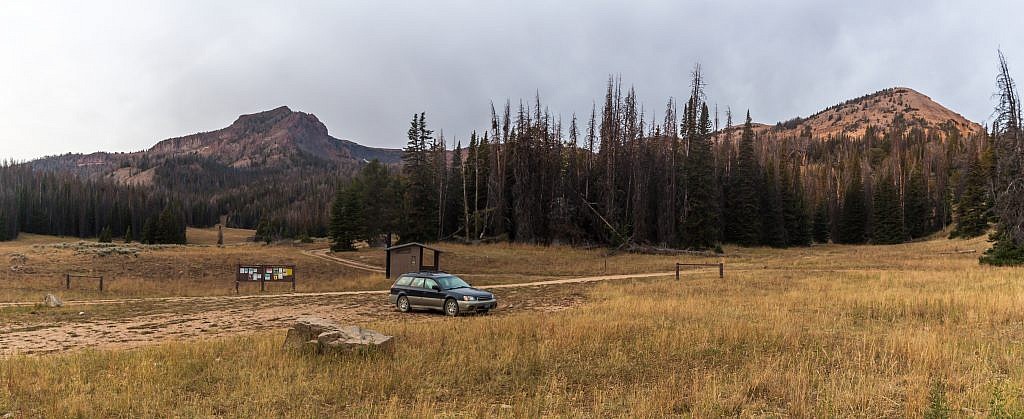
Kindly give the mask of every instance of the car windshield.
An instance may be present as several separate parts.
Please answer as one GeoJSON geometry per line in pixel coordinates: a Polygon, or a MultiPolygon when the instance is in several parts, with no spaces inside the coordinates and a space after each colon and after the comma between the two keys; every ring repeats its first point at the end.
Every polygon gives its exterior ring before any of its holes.
{"type": "Polygon", "coordinates": [[[442,289],[446,289],[466,288],[470,287],[470,285],[457,276],[446,276],[436,278],[442,289]]]}

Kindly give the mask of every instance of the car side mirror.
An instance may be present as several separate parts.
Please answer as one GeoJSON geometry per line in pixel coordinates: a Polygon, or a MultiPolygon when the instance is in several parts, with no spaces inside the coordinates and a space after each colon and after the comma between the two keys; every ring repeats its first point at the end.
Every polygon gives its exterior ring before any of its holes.
{"type": "Polygon", "coordinates": [[[435,291],[440,291],[440,287],[437,285],[433,285],[432,284],[431,289],[435,291]]]}

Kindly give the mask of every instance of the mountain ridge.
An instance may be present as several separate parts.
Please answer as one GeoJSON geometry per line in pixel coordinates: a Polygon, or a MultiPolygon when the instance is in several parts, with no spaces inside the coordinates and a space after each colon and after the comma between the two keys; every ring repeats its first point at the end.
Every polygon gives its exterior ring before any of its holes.
{"type": "MultiPolygon", "coordinates": [[[[239,169],[273,168],[311,162],[353,166],[375,159],[387,164],[400,164],[402,150],[371,147],[331,136],[326,126],[314,114],[293,110],[286,105],[268,110],[240,115],[226,128],[164,139],[143,151],[76,153],[45,157],[28,162],[34,167],[47,170],[68,170],[89,176],[104,175],[131,184],[149,184],[152,180],[151,168],[175,157],[194,156],[207,158],[229,167],[239,169]]],[[[929,97],[909,87],[898,86],[880,90],[827,107],[806,117],[797,117],[774,124],[752,123],[756,134],[782,138],[795,137],[833,138],[842,136],[859,138],[870,126],[886,132],[898,124],[905,130],[916,128],[935,131],[948,135],[952,130],[963,136],[985,133],[984,127],[943,106],[929,97]]],[[[740,124],[718,131],[735,133],[743,128],[740,124]]]]}
{"type": "Polygon", "coordinates": [[[298,163],[311,162],[351,166],[375,159],[387,164],[397,164],[401,157],[401,150],[371,147],[330,136],[327,128],[314,114],[294,111],[285,105],[270,110],[241,115],[225,128],[165,139],[142,151],[116,152],[71,153],[45,157],[27,162],[34,167],[46,170],[70,170],[82,175],[111,177],[129,183],[151,183],[151,169],[177,157],[191,156],[209,159],[225,166],[237,169],[277,168],[298,163]]]}
{"type": "MultiPolygon", "coordinates": [[[[117,184],[136,186],[155,198],[148,204],[154,207],[180,203],[190,224],[206,227],[217,223],[222,215],[230,214],[230,225],[272,231],[279,236],[306,234],[314,236],[326,235],[332,200],[339,185],[344,185],[371,159],[381,159],[390,171],[397,172],[403,151],[368,147],[330,136],[326,126],[314,115],[279,107],[265,111],[241,115],[225,128],[166,139],[141,152],[123,153],[68,154],[29,162],[27,166],[51,171],[68,178],[79,177],[116,188],[117,184]]],[[[760,153],[803,152],[810,167],[863,154],[865,164],[880,167],[904,156],[886,148],[896,142],[875,134],[857,137],[875,127],[882,131],[909,131],[902,143],[928,153],[946,148],[930,145],[959,144],[962,139],[972,144],[985,129],[909,88],[891,88],[839,103],[814,114],[771,125],[758,124],[755,129],[762,134],[760,153]],[[841,147],[835,141],[861,144],[865,147],[841,147]]],[[[542,158],[543,148],[525,148],[528,158],[542,158]]],[[[565,134],[548,131],[550,127],[537,125],[530,128],[552,137],[565,134]]],[[[936,178],[938,190],[946,190],[949,180],[945,175],[936,178]]],[[[949,218],[944,205],[936,208],[936,221],[949,218]]],[[[721,144],[731,146],[736,137],[719,139],[721,144]]],[[[614,124],[626,123],[621,115],[612,115],[614,124]]],[[[630,138],[638,144],[655,138],[630,138]]],[[[718,147],[724,158],[733,150],[718,147]]],[[[934,155],[944,159],[950,156],[936,151],[934,155]]],[[[950,162],[942,161],[940,167],[952,167],[950,162]]],[[[491,143],[493,148],[507,145],[491,143]]],[[[519,138],[514,131],[509,138],[519,138]]]]}
{"type": "MultiPolygon", "coordinates": [[[[818,111],[807,117],[797,117],[771,125],[762,123],[753,123],[755,132],[759,134],[769,133],[780,138],[791,137],[836,138],[841,136],[852,137],[862,137],[870,126],[887,132],[898,123],[904,130],[915,128],[938,131],[947,135],[953,131],[964,137],[985,132],[985,127],[942,105],[928,96],[908,87],[897,86],[884,89],[855,98],[846,100],[818,111]]],[[[731,132],[742,129],[742,123],[722,130],[731,132]]]]}

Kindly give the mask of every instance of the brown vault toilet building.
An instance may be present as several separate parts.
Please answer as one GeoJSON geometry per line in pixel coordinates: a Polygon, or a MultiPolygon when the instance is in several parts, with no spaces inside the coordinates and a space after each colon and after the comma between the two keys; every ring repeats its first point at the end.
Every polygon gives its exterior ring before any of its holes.
{"type": "Polygon", "coordinates": [[[386,248],[386,277],[390,279],[406,273],[426,271],[436,271],[440,270],[440,256],[443,251],[418,243],[413,242],[386,248]],[[426,254],[427,250],[431,254],[426,254]]]}

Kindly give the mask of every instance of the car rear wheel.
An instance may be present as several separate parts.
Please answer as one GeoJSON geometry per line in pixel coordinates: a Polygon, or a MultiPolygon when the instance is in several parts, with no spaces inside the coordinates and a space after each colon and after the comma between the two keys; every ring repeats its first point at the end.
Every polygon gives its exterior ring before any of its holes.
{"type": "Polygon", "coordinates": [[[459,312],[459,307],[457,301],[453,299],[447,299],[445,303],[444,309],[446,314],[450,316],[458,316],[459,312]]]}
{"type": "Polygon", "coordinates": [[[403,295],[399,297],[396,303],[397,308],[401,312],[406,312],[410,311],[410,306],[409,301],[407,297],[403,295]]]}

